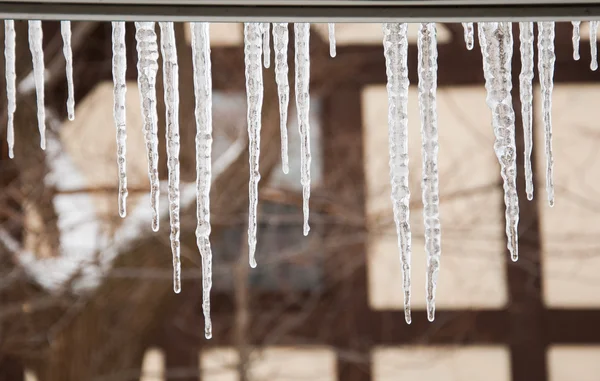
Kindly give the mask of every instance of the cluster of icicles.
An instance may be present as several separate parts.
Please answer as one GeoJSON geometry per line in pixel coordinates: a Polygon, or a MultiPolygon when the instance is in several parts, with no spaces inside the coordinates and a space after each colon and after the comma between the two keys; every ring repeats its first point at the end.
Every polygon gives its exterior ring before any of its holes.
{"type": "MultiPolygon", "coordinates": [[[[261,118],[263,98],[263,67],[270,67],[270,34],[272,29],[276,80],[279,96],[282,170],[289,172],[287,129],[289,94],[287,51],[289,36],[287,23],[245,23],[244,42],[250,167],[248,244],[250,265],[256,268],[257,220],[261,118]]],[[[383,42],[388,82],[389,110],[388,116],[391,195],[402,268],[405,318],[410,324],[411,252],[411,233],[409,221],[408,108],[407,23],[385,23],[383,27],[383,42]]],[[[518,260],[518,242],[517,229],[519,214],[516,181],[515,115],[511,96],[512,84],[511,64],[513,52],[512,24],[508,22],[484,22],[477,25],[483,61],[483,71],[495,137],[494,149],[500,163],[504,189],[507,244],[512,260],[518,260]]],[[[418,88],[421,124],[423,166],[422,185],[427,263],[426,295],[428,320],[434,320],[436,283],[440,264],[441,245],[438,180],[438,134],[436,104],[437,70],[436,23],[420,23],[418,33],[418,88]]],[[[209,238],[211,232],[210,211],[212,128],[212,91],[209,23],[191,23],[195,97],[197,192],[197,244],[202,257],[203,283],[203,305],[206,337],[211,338],[210,301],[212,256],[209,238]]],[[[168,167],[168,194],[175,293],[181,290],[179,199],[179,116],[178,67],[174,28],[172,22],[160,22],[160,51],[163,57],[168,167]]],[[[159,191],[156,81],[158,69],[159,45],[154,22],[136,22],[138,84],[140,95],[151,188],[152,230],[159,230],[159,191]]],[[[304,235],[309,233],[310,161],[309,89],[310,71],[309,42],[310,24],[297,22],[294,26],[295,40],[295,92],[301,147],[301,182],[303,190],[304,235]]],[[[119,185],[118,206],[120,216],[125,218],[127,195],[125,101],[126,85],[125,22],[112,22],[114,101],[119,185]]],[[[546,190],[550,205],[554,204],[551,108],[555,57],[554,48],[554,22],[538,22],[538,68],[541,85],[546,157],[546,190]]],[[[520,76],[520,95],[525,143],[526,190],[528,199],[533,197],[531,158],[532,146],[532,94],[534,39],[534,22],[520,22],[520,52],[522,64],[520,76]]],[[[45,148],[44,67],[41,21],[29,21],[29,42],[33,63],[41,147],[45,148]]],[[[15,43],[14,21],[5,20],[5,46],[8,111],[8,133],[9,155],[13,157],[14,135],[14,114],[16,106],[15,43]]],[[[61,23],[68,87],[67,111],[69,119],[74,119],[74,105],[70,21],[61,23]]],[[[597,69],[596,32],[599,22],[591,22],[592,71],[597,69]]],[[[467,48],[471,50],[474,44],[474,23],[463,23],[467,48]]],[[[579,22],[573,22],[573,58],[579,60],[579,22]]],[[[336,56],[334,24],[329,24],[330,56],[336,56]]]]}

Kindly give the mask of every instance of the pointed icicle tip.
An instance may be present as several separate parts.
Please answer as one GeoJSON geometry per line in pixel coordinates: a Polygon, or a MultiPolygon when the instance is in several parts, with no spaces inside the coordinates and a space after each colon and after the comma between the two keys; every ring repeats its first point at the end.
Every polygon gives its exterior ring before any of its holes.
{"type": "Polygon", "coordinates": [[[430,322],[434,322],[435,318],[435,306],[428,308],[427,315],[429,323],[430,322]]]}
{"type": "Polygon", "coordinates": [[[251,258],[249,262],[251,268],[255,268],[257,267],[257,263],[255,259],[256,258],[251,258]]]}

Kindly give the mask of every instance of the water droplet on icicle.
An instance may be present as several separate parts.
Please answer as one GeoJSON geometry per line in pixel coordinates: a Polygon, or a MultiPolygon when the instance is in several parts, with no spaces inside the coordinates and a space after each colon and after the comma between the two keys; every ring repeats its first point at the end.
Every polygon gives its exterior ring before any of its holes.
{"type": "Polygon", "coordinates": [[[264,67],[268,69],[270,66],[270,51],[271,53],[270,46],[270,23],[262,23],[263,30],[262,34],[263,40],[263,51],[264,63],[264,67]]]}
{"type": "Polygon", "coordinates": [[[67,84],[68,88],[67,111],[68,119],[72,121],[75,119],[75,105],[74,94],[73,71],[73,63],[71,43],[71,21],[61,21],[61,33],[63,41],[63,52],[65,59],[67,84]]]}
{"type": "Polygon", "coordinates": [[[156,80],[158,68],[158,48],[157,39],[154,22],[136,22],[136,38],[138,57],[138,84],[140,95],[143,123],[144,138],[145,140],[148,159],[148,173],[151,187],[152,229],[157,232],[159,228],[159,197],[160,191],[159,187],[158,166],[157,106],[156,91],[156,80]]]}
{"type": "Polygon", "coordinates": [[[580,59],[580,27],[581,21],[572,21],[573,31],[572,37],[573,51],[573,58],[576,62],[580,59]]]}
{"type": "Polygon", "coordinates": [[[462,24],[464,31],[464,38],[466,46],[468,50],[472,50],[474,46],[474,26],[472,22],[466,22],[462,24]]]}
{"type": "Polygon", "coordinates": [[[257,264],[255,258],[257,238],[258,185],[261,176],[259,170],[260,146],[261,116],[263,99],[263,80],[261,63],[262,47],[262,28],[261,24],[255,23],[244,23],[244,30],[245,74],[246,77],[247,111],[247,117],[249,141],[249,166],[250,170],[249,189],[249,213],[248,232],[249,258],[250,266],[254,268],[257,264]]]}
{"type": "Polygon", "coordinates": [[[405,319],[407,323],[411,324],[411,312],[410,307],[411,289],[411,235],[409,219],[409,205],[410,193],[408,183],[409,168],[408,163],[408,95],[409,83],[407,58],[408,54],[407,23],[387,23],[383,25],[384,38],[383,42],[386,65],[388,101],[389,102],[388,113],[389,146],[391,195],[395,225],[397,231],[401,265],[402,269],[405,319]]]}
{"type": "Polygon", "coordinates": [[[512,25],[508,22],[485,22],[478,24],[479,38],[483,59],[483,66],[487,96],[486,101],[492,113],[492,121],[495,137],[494,149],[500,164],[504,191],[506,230],[508,240],[507,247],[514,262],[518,259],[518,234],[519,208],[516,184],[516,154],[515,131],[515,115],[511,98],[512,82],[511,65],[513,49],[512,25]]]}
{"type": "Polygon", "coordinates": [[[425,250],[427,254],[426,291],[427,313],[429,322],[435,319],[435,301],[437,280],[439,272],[441,252],[441,240],[439,208],[439,188],[438,157],[439,145],[437,121],[437,108],[436,103],[438,59],[436,36],[436,23],[421,23],[418,34],[418,72],[419,80],[418,87],[421,124],[423,166],[422,173],[422,191],[425,244],[425,250]]]}
{"type": "Polygon", "coordinates": [[[45,150],[46,144],[46,137],[45,133],[46,129],[45,122],[44,77],[45,67],[44,62],[43,39],[42,23],[38,20],[31,20],[28,22],[29,40],[29,45],[32,57],[33,69],[37,103],[37,112],[38,126],[40,134],[40,145],[43,150],[45,150]]]}
{"type": "Polygon", "coordinates": [[[120,217],[124,218],[126,215],[126,200],[128,195],[127,184],[126,159],[126,142],[127,138],[126,127],[126,94],[127,90],[126,81],[126,65],[127,67],[125,40],[125,22],[112,22],[112,69],[113,83],[114,105],[113,111],[116,130],[117,157],[119,184],[118,206],[120,217]]]}
{"type": "Polygon", "coordinates": [[[589,35],[590,37],[591,61],[590,68],[594,71],[598,69],[597,48],[597,37],[598,21],[592,21],[589,23],[590,27],[589,35]]]}
{"type": "Polygon", "coordinates": [[[335,27],[335,23],[328,23],[329,44],[330,50],[330,54],[331,58],[336,57],[337,52],[336,51],[336,46],[335,27]]]}
{"type": "Polygon", "coordinates": [[[282,170],[286,175],[289,171],[288,144],[287,129],[289,98],[288,60],[288,44],[289,40],[288,27],[288,23],[273,23],[273,42],[275,58],[275,77],[278,89],[280,120],[281,150],[282,170]]]}
{"type": "Polygon", "coordinates": [[[299,132],[301,140],[301,182],[303,189],[303,218],[304,216],[303,232],[306,237],[310,231],[309,222],[309,206],[311,179],[310,170],[311,161],[310,140],[310,126],[309,119],[310,97],[309,91],[310,75],[310,61],[309,48],[310,24],[306,23],[294,23],[295,37],[295,90],[299,132]]]}
{"type": "Polygon", "coordinates": [[[14,24],[14,20],[5,20],[5,64],[6,80],[7,102],[8,123],[7,126],[7,139],[9,151],[9,157],[14,159],[14,114],[16,110],[16,54],[15,50],[16,44],[16,34],[14,24]]]}
{"type": "Polygon", "coordinates": [[[180,244],[180,165],[179,161],[180,147],[179,124],[179,78],[177,52],[174,27],[172,22],[159,22],[161,34],[161,51],[163,59],[163,72],[166,131],[166,145],[168,176],[168,195],[170,226],[170,241],[173,265],[173,287],[175,293],[179,293],[181,289],[181,267],[180,244]]]}
{"type": "Polygon", "coordinates": [[[546,190],[550,207],[554,205],[554,192],[553,169],[554,161],[552,147],[552,121],[551,117],[552,105],[553,79],[556,58],[554,45],[555,31],[555,22],[538,22],[538,69],[540,80],[542,99],[542,110],[545,135],[546,169],[546,190]]]}
{"type": "MultiPolygon", "coordinates": [[[[212,326],[210,314],[210,291],[212,287],[212,254],[209,237],[211,232],[210,215],[211,164],[212,142],[212,86],[210,48],[209,23],[191,23],[194,78],[196,124],[197,132],[196,136],[197,204],[197,226],[196,231],[197,245],[201,254],[202,260],[203,300],[203,310],[205,321],[205,337],[209,340],[212,336],[212,326]]],[[[259,72],[262,72],[260,65],[260,50],[259,50],[257,66],[259,72]]]]}
{"type": "Polygon", "coordinates": [[[525,148],[524,159],[527,198],[532,201],[533,197],[534,187],[533,181],[532,164],[531,159],[533,143],[533,130],[532,132],[533,108],[533,96],[532,83],[534,75],[534,27],[533,22],[519,22],[520,32],[521,73],[519,77],[520,81],[520,96],[525,148]]]}

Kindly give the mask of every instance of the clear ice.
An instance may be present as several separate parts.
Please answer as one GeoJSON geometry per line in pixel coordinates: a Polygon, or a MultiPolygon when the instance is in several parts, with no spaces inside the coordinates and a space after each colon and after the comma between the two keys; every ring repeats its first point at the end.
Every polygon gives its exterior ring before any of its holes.
{"type": "Polygon", "coordinates": [[[512,26],[510,22],[484,22],[478,24],[479,38],[483,60],[483,66],[487,96],[487,103],[492,113],[492,121],[495,137],[494,149],[501,167],[501,175],[503,179],[504,197],[506,208],[505,216],[506,222],[507,247],[514,262],[518,259],[518,233],[519,207],[516,186],[516,154],[515,131],[515,115],[511,96],[512,84],[511,65],[513,50],[512,26]]]}
{"type": "Polygon", "coordinates": [[[14,114],[16,110],[16,55],[15,49],[16,43],[16,34],[14,24],[14,20],[5,20],[5,64],[6,80],[7,102],[8,123],[7,124],[7,139],[9,151],[9,157],[14,159],[14,114]]]}
{"type": "Polygon", "coordinates": [[[390,169],[391,195],[395,225],[397,231],[401,265],[402,269],[405,319],[407,323],[411,323],[410,299],[411,277],[410,273],[411,265],[411,233],[409,221],[409,205],[410,195],[408,179],[409,172],[408,161],[408,95],[409,83],[407,58],[408,54],[407,23],[385,23],[383,27],[384,37],[383,41],[386,64],[388,100],[388,118],[390,169]]]}
{"type": "MultiPolygon", "coordinates": [[[[209,237],[211,232],[210,213],[211,165],[212,139],[212,85],[209,28],[209,23],[191,23],[194,78],[196,128],[197,128],[196,141],[196,165],[197,177],[196,181],[197,197],[197,225],[196,232],[197,244],[202,258],[203,302],[203,310],[205,321],[205,337],[208,339],[212,337],[212,325],[210,315],[210,291],[212,287],[212,254],[209,237]]],[[[262,71],[260,65],[260,54],[258,54],[258,70],[262,71]]]]}
{"type": "Polygon", "coordinates": [[[158,139],[156,85],[156,80],[158,68],[158,48],[157,39],[154,22],[136,22],[136,38],[138,57],[138,83],[142,112],[144,137],[146,145],[148,160],[148,171],[151,187],[152,227],[153,231],[158,231],[159,227],[159,197],[160,191],[159,187],[158,166],[158,139]]]}
{"type": "Polygon", "coordinates": [[[572,37],[573,51],[573,59],[577,61],[578,60],[580,59],[580,27],[581,21],[572,21],[573,31],[572,37]]]}
{"type": "Polygon", "coordinates": [[[163,59],[163,72],[166,132],[166,145],[168,176],[168,194],[170,225],[170,242],[173,260],[173,285],[175,293],[179,293],[181,289],[181,266],[180,243],[180,192],[179,188],[180,178],[180,165],[179,161],[180,147],[179,124],[179,76],[177,52],[174,27],[173,22],[159,22],[161,34],[161,51],[163,59]]]}
{"type": "Polygon", "coordinates": [[[526,193],[529,200],[533,199],[534,186],[533,181],[532,164],[531,159],[533,143],[533,133],[532,129],[533,111],[533,94],[532,83],[534,75],[534,27],[533,22],[519,22],[520,32],[520,44],[521,66],[521,72],[519,77],[520,85],[520,98],[525,147],[524,156],[524,161],[526,184],[526,193]]]}
{"type": "Polygon", "coordinates": [[[335,27],[335,23],[328,23],[328,29],[330,49],[330,54],[331,58],[336,57],[337,52],[336,51],[336,46],[335,27]]]}
{"type": "Polygon", "coordinates": [[[555,29],[555,22],[538,22],[538,68],[542,97],[542,111],[545,134],[546,170],[546,188],[548,200],[550,206],[554,206],[554,193],[553,166],[554,162],[552,148],[552,121],[551,117],[554,67],[556,58],[554,45],[555,29]]]}
{"type": "Polygon", "coordinates": [[[113,83],[114,105],[113,113],[116,130],[117,157],[119,184],[118,206],[119,210],[119,214],[123,219],[126,215],[126,200],[128,195],[127,184],[126,159],[126,142],[127,138],[126,127],[126,94],[127,90],[126,81],[126,69],[127,65],[125,39],[125,22],[112,22],[112,69],[113,83]]]}
{"type": "Polygon", "coordinates": [[[289,171],[288,146],[287,125],[290,87],[289,88],[288,70],[288,46],[289,40],[288,27],[288,23],[273,23],[273,42],[275,58],[275,75],[278,91],[280,119],[281,150],[282,170],[286,175],[289,171]]]}
{"type": "Polygon", "coordinates": [[[37,112],[38,126],[40,134],[40,147],[45,150],[46,144],[46,138],[45,133],[46,129],[45,122],[44,77],[45,67],[44,62],[43,39],[42,23],[38,20],[30,20],[28,23],[29,41],[29,45],[32,57],[33,69],[37,102],[37,112]]]}
{"type": "Polygon", "coordinates": [[[474,46],[474,27],[473,22],[464,22],[462,24],[464,31],[464,38],[466,46],[468,50],[472,50],[474,46]]]}
{"type": "Polygon", "coordinates": [[[262,24],[263,28],[263,49],[264,67],[269,69],[270,65],[270,59],[271,61],[270,54],[271,50],[270,49],[270,23],[264,23],[262,24]]]}
{"type": "Polygon", "coordinates": [[[441,251],[441,241],[439,207],[439,184],[438,163],[439,141],[438,137],[436,96],[437,90],[437,58],[436,27],[435,23],[421,23],[418,34],[418,75],[419,79],[418,88],[421,124],[423,168],[422,172],[422,191],[425,244],[425,250],[427,254],[426,300],[428,321],[433,321],[435,317],[435,300],[437,280],[439,272],[441,251]]]}
{"type": "Polygon", "coordinates": [[[311,160],[310,141],[310,128],[309,119],[310,97],[309,91],[310,71],[309,39],[310,35],[310,24],[306,23],[294,23],[295,37],[295,90],[299,132],[301,140],[301,182],[303,190],[303,218],[304,216],[303,230],[304,236],[308,235],[310,229],[309,224],[309,205],[311,180],[310,169],[311,160]]]}
{"type": "Polygon", "coordinates": [[[73,82],[73,63],[71,43],[71,21],[61,21],[61,33],[63,41],[63,52],[65,59],[67,84],[68,88],[67,111],[68,119],[72,121],[75,117],[74,83],[73,82]]]}
{"type": "Polygon", "coordinates": [[[251,267],[255,268],[257,265],[255,257],[257,238],[258,185],[261,176],[259,170],[260,146],[261,116],[263,100],[263,80],[261,63],[262,49],[262,26],[258,23],[244,23],[244,42],[245,64],[246,87],[247,103],[247,118],[249,141],[249,167],[250,171],[249,188],[249,217],[248,228],[249,262],[251,267]]]}

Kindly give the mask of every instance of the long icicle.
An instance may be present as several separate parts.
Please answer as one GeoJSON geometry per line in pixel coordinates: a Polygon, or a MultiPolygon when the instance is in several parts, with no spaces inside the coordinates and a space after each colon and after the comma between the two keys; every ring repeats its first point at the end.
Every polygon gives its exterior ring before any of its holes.
{"type": "MultiPolygon", "coordinates": [[[[203,310],[205,321],[205,337],[209,340],[212,336],[212,326],[210,314],[210,291],[212,287],[212,254],[209,237],[211,232],[210,215],[211,165],[212,141],[212,87],[209,27],[209,23],[191,23],[194,76],[195,104],[195,112],[197,133],[196,138],[196,163],[197,177],[196,181],[197,193],[197,225],[196,232],[197,244],[202,257],[203,301],[203,310]]],[[[257,71],[262,72],[260,65],[260,54],[258,54],[257,71]]]]}
{"type": "Polygon", "coordinates": [[[117,157],[119,184],[118,204],[119,214],[123,219],[126,215],[126,200],[128,195],[127,182],[126,159],[126,142],[127,138],[126,127],[126,94],[127,90],[126,81],[126,66],[127,68],[125,33],[125,22],[112,22],[112,67],[114,103],[114,107],[113,111],[116,130],[117,157]]]}
{"type": "Polygon", "coordinates": [[[520,32],[520,44],[521,66],[521,72],[519,77],[520,83],[520,96],[525,148],[524,155],[524,161],[527,199],[532,200],[534,191],[532,164],[531,159],[533,143],[533,135],[532,126],[533,114],[532,110],[533,94],[532,83],[534,75],[534,27],[533,22],[519,22],[520,32]]]}
{"type": "Polygon", "coordinates": [[[177,52],[173,22],[159,22],[161,34],[161,51],[163,59],[163,72],[166,131],[166,145],[168,176],[168,194],[170,225],[170,238],[173,266],[173,285],[175,293],[179,293],[181,289],[181,267],[180,244],[180,164],[179,160],[180,148],[179,123],[179,78],[177,52]]]}
{"type": "Polygon", "coordinates": [[[270,23],[262,23],[263,31],[263,49],[264,67],[268,69],[270,66],[270,62],[271,60],[270,55],[271,51],[270,46],[270,23]]]}
{"type": "Polygon", "coordinates": [[[464,38],[466,46],[468,50],[472,50],[474,46],[474,27],[473,22],[464,22],[462,24],[464,31],[464,38]]]}
{"type": "Polygon", "coordinates": [[[8,116],[7,133],[7,139],[9,151],[9,157],[14,159],[14,114],[16,110],[16,57],[16,53],[15,49],[16,45],[16,34],[14,24],[14,20],[5,20],[5,62],[6,80],[7,102],[7,112],[8,116]]]}
{"type": "Polygon", "coordinates": [[[71,43],[71,21],[61,21],[61,33],[63,41],[63,53],[65,58],[66,70],[66,74],[68,90],[67,109],[68,119],[72,121],[75,119],[75,105],[74,94],[73,71],[73,63],[71,43]]]}
{"type": "Polygon", "coordinates": [[[515,131],[515,115],[511,98],[512,83],[511,66],[513,47],[512,25],[508,22],[486,22],[478,24],[479,38],[483,59],[483,65],[487,97],[486,101],[492,113],[492,121],[495,137],[494,149],[501,167],[501,175],[503,179],[504,197],[506,208],[505,216],[506,222],[507,247],[514,262],[518,259],[518,233],[519,207],[516,186],[516,154],[515,131]]]}
{"type": "Polygon", "coordinates": [[[422,189],[423,211],[425,230],[425,248],[427,256],[426,300],[428,321],[433,321],[435,317],[435,301],[437,280],[440,266],[441,248],[441,241],[439,207],[439,188],[438,157],[439,145],[437,121],[437,108],[436,104],[438,59],[436,36],[436,23],[421,23],[418,34],[418,71],[419,81],[418,86],[421,124],[423,168],[422,173],[422,189]]]}
{"type": "Polygon", "coordinates": [[[335,23],[328,23],[329,44],[330,50],[330,55],[332,58],[337,56],[335,29],[335,23]]]}
{"type": "Polygon", "coordinates": [[[160,193],[158,171],[158,139],[156,85],[156,80],[158,68],[158,48],[157,39],[154,22],[136,22],[136,37],[138,56],[138,84],[142,111],[144,136],[146,144],[146,148],[148,159],[148,173],[151,187],[152,229],[157,232],[159,228],[159,197],[160,193]]]}
{"type": "Polygon", "coordinates": [[[591,59],[590,68],[594,71],[598,69],[597,48],[597,37],[598,21],[590,21],[589,26],[590,24],[590,29],[589,34],[590,38],[591,59]]]}
{"type": "Polygon", "coordinates": [[[572,21],[573,31],[572,37],[573,51],[573,59],[577,61],[580,59],[580,27],[581,21],[572,21]]]}
{"type": "Polygon", "coordinates": [[[554,46],[555,26],[555,22],[538,22],[538,67],[542,96],[542,110],[545,133],[546,169],[546,190],[550,207],[554,205],[554,191],[553,168],[554,163],[552,145],[552,121],[551,116],[554,68],[556,59],[554,46]]]}
{"type": "Polygon", "coordinates": [[[31,20],[28,22],[29,36],[29,45],[32,57],[34,78],[36,91],[37,103],[37,112],[38,126],[40,134],[40,146],[44,151],[46,147],[46,127],[45,122],[44,77],[45,67],[44,63],[43,38],[42,23],[38,20],[31,20]]]}
{"type": "Polygon", "coordinates": [[[310,73],[310,62],[309,47],[310,23],[294,23],[295,37],[295,91],[299,133],[301,140],[301,182],[303,190],[303,218],[304,216],[303,232],[306,237],[310,231],[309,222],[309,205],[311,181],[310,167],[311,163],[309,110],[310,106],[310,95],[309,91],[310,73]]]}
{"type": "Polygon", "coordinates": [[[281,150],[282,169],[285,174],[289,173],[288,145],[287,126],[289,100],[289,96],[288,61],[288,44],[289,40],[288,27],[288,23],[273,23],[273,40],[275,59],[275,77],[278,89],[280,120],[281,150]]]}
{"type": "Polygon", "coordinates": [[[390,169],[391,196],[395,223],[397,232],[403,281],[404,305],[405,320],[409,325],[411,322],[411,311],[410,306],[411,290],[411,233],[409,219],[409,208],[410,192],[408,184],[408,95],[409,83],[407,58],[408,54],[407,23],[387,23],[383,25],[384,38],[383,42],[387,77],[387,89],[389,102],[388,117],[390,169]]]}
{"type": "Polygon", "coordinates": [[[258,185],[261,176],[259,170],[260,146],[261,117],[263,98],[263,80],[261,63],[262,47],[262,28],[261,24],[255,23],[244,23],[244,35],[245,41],[244,45],[245,59],[246,92],[247,96],[247,117],[249,141],[249,166],[250,170],[249,189],[249,219],[248,228],[249,262],[251,267],[255,268],[257,265],[255,257],[257,238],[258,185]]]}

